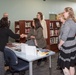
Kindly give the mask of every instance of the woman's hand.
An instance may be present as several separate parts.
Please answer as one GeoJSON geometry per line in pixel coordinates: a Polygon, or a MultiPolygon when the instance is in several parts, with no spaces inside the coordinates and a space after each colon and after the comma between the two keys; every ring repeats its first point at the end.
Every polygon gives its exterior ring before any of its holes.
{"type": "Polygon", "coordinates": [[[23,38],[28,36],[24,34],[21,34],[20,37],[23,38]]]}
{"type": "Polygon", "coordinates": [[[32,39],[33,39],[36,37],[34,36],[29,37],[32,39]]]}
{"type": "Polygon", "coordinates": [[[64,43],[63,39],[62,41],[61,39],[58,45],[59,50],[60,48],[64,43]]]}
{"type": "Polygon", "coordinates": [[[23,36],[27,38],[27,35],[25,35],[23,36]]]}
{"type": "Polygon", "coordinates": [[[60,49],[61,45],[59,43],[58,45],[58,49],[60,49]]]}
{"type": "Polygon", "coordinates": [[[24,34],[22,34],[21,33],[20,38],[24,38],[24,34]]]}

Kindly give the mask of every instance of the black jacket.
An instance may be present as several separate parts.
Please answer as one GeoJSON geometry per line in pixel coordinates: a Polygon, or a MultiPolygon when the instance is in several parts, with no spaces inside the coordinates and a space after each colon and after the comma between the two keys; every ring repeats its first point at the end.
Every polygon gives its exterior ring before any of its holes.
{"type": "Polygon", "coordinates": [[[0,51],[2,51],[3,52],[5,47],[8,42],[9,37],[16,39],[19,39],[20,37],[20,35],[16,34],[13,33],[10,29],[6,28],[0,28],[0,51]]]}

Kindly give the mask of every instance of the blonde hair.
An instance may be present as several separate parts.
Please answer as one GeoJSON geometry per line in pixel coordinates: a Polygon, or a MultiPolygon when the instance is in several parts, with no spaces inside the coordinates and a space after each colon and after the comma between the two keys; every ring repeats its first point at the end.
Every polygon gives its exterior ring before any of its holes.
{"type": "Polygon", "coordinates": [[[63,13],[64,12],[60,13],[57,15],[57,20],[61,20],[59,19],[62,18],[65,20],[63,13]]]}
{"type": "Polygon", "coordinates": [[[67,7],[63,10],[65,10],[65,12],[69,12],[69,17],[68,15],[67,19],[71,18],[75,23],[76,21],[73,9],[71,7],[67,7]]]}

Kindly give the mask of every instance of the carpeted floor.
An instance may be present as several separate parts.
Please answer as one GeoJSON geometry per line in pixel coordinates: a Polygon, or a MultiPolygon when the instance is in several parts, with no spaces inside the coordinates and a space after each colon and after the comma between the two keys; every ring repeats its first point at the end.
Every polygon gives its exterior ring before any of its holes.
{"type": "MultiPolygon", "coordinates": [[[[63,75],[60,70],[55,69],[57,68],[57,61],[58,53],[56,53],[56,54],[52,56],[52,64],[51,62],[52,66],[52,70],[49,69],[49,62],[47,61],[46,63],[42,63],[42,65],[41,66],[37,66],[37,61],[34,62],[33,65],[34,63],[33,68],[33,75],[50,75],[51,72],[51,75],[63,75]]],[[[27,70],[25,75],[29,75],[29,71],[27,70]]],[[[15,73],[15,75],[20,75],[17,73],[15,73]]],[[[12,75],[10,74],[9,74],[7,75],[12,75]]],[[[47,59],[48,59],[48,58],[47,57],[47,59]]]]}

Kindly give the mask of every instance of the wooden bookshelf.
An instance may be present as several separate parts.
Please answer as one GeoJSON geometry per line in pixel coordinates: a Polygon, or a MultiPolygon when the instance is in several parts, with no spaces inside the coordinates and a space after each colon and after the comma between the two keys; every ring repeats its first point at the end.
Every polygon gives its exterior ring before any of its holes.
{"type": "Polygon", "coordinates": [[[50,25],[49,23],[50,27],[50,49],[56,52],[58,52],[58,41],[59,31],[61,26],[61,22],[56,20],[52,21],[50,21],[50,25]]]}
{"type": "MultiPolygon", "coordinates": [[[[61,26],[61,22],[56,20],[52,21],[51,21],[48,19],[44,20],[46,21],[47,29],[48,38],[46,40],[47,44],[47,48],[56,52],[58,52],[58,46],[57,48],[58,42],[59,30],[61,26]]],[[[32,24],[32,20],[18,20],[20,21],[15,21],[15,33],[18,34],[28,34],[30,30],[30,28],[32,24]]],[[[19,42],[26,42],[26,38],[21,38],[15,41],[19,42]]]]}
{"type": "MultiPolygon", "coordinates": [[[[32,24],[32,20],[18,20],[20,21],[15,21],[15,33],[20,35],[23,34],[28,34],[30,30],[30,28],[32,24]]],[[[17,40],[15,41],[17,42],[26,42],[26,38],[21,38],[17,40]]]]}

